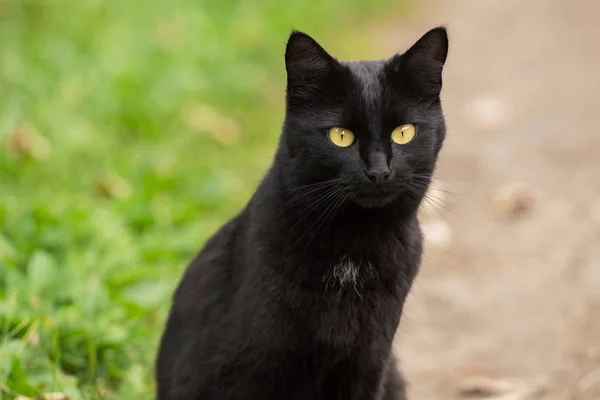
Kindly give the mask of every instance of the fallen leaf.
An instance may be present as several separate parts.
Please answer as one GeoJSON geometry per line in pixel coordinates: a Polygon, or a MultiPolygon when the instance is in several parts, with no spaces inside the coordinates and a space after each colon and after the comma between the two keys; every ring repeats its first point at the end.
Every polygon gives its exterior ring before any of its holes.
{"type": "Polygon", "coordinates": [[[240,136],[240,129],[238,123],[233,119],[219,113],[216,109],[204,104],[197,103],[184,106],[180,115],[181,121],[191,129],[200,132],[209,134],[218,141],[228,145],[237,142],[240,136]]]}
{"type": "Polygon", "coordinates": [[[112,176],[105,177],[98,179],[95,183],[95,191],[98,196],[106,198],[113,198],[122,199],[126,198],[130,196],[132,191],[131,187],[128,181],[121,177],[114,175],[112,176]]]}
{"type": "Polygon", "coordinates": [[[543,385],[538,382],[535,383],[488,376],[476,376],[467,376],[460,382],[458,391],[460,396],[464,398],[494,400],[535,400],[538,394],[542,393],[543,385]]]}
{"type": "Polygon", "coordinates": [[[493,211],[497,216],[503,219],[513,219],[521,217],[531,211],[534,205],[535,197],[532,189],[526,184],[519,182],[511,182],[498,187],[491,197],[491,203],[493,211]]]}
{"type": "Polygon", "coordinates": [[[67,400],[71,399],[66,395],[61,393],[51,393],[44,395],[44,399],[47,400],[67,400]]]}
{"type": "Polygon", "coordinates": [[[495,396],[508,393],[513,389],[513,385],[508,381],[501,379],[494,378],[483,376],[472,376],[466,378],[460,383],[459,390],[460,395],[464,397],[473,397],[477,398],[495,396]]]}
{"type": "Polygon", "coordinates": [[[32,398],[27,397],[23,396],[16,396],[18,397],[14,400],[70,400],[70,398],[66,395],[62,393],[55,392],[53,393],[49,393],[42,396],[39,396],[32,398]]]}
{"type": "Polygon", "coordinates": [[[41,135],[33,129],[21,127],[15,130],[9,141],[9,146],[11,151],[18,156],[25,157],[37,160],[46,158],[50,151],[50,143],[47,138],[41,135]]]}

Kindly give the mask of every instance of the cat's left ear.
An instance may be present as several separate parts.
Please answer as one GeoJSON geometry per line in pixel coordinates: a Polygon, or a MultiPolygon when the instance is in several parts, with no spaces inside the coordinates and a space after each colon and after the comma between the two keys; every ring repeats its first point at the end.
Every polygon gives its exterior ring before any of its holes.
{"type": "Polygon", "coordinates": [[[440,93],[442,86],[442,73],[448,52],[449,44],[447,32],[445,27],[437,27],[429,31],[425,34],[408,50],[403,54],[392,58],[392,64],[396,64],[394,69],[408,73],[424,94],[429,95],[435,95],[440,93]]]}

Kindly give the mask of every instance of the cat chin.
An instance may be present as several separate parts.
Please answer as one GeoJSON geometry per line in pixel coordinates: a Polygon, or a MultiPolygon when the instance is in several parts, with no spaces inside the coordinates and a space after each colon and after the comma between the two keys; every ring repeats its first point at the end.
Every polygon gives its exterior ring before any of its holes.
{"type": "Polygon", "coordinates": [[[384,207],[392,203],[399,195],[399,193],[391,193],[387,194],[383,194],[364,196],[356,196],[350,200],[358,205],[365,208],[379,208],[384,207]]]}

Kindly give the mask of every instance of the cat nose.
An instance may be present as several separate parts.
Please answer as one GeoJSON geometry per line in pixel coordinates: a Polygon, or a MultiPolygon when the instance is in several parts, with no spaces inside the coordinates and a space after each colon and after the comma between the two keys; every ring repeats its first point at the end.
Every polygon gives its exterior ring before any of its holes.
{"type": "Polygon", "coordinates": [[[380,184],[386,181],[389,177],[391,173],[390,169],[384,168],[386,169],[372,169],[365,171],[365,173],[369,179],[377,184],[380,184]]]}

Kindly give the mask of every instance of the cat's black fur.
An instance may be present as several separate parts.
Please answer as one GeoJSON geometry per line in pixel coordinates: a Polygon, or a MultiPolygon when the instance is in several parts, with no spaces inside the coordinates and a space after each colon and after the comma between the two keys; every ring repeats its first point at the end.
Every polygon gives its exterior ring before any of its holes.
{"type": "Polygon", "coordinates": [[[429,184],[446,131],[439,96],[442,85],[442,71],[449,45],[445,28],[436,28],[427,33],[405,53],[380,61],[338,62],[305,33],[295,32],[289,37],[285,58],[288,73],[285,122],[275,160],[245,209],[218,231],[189,265],[177,290],[160,347],[157,363],[158,400],[405,400],[405,388],[392,353],[392,343],[406,297],[419,268],[422,249],[417,210],[429,184]],[[346,148],[337,147],[328,139],[328,128],[340,126],[354,132],[357,142],[346,148]],[[401,146],[389,140],[393,129],[408,122],[418,126],[414,141],[401,146]]]}

